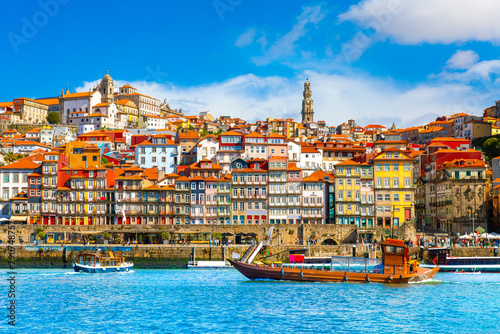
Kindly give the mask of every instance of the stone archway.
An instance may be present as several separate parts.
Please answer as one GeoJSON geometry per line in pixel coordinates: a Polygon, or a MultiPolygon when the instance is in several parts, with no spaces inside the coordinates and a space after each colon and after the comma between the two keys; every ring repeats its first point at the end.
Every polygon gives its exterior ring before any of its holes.
{"type": "Polygon", "coordinates": [[[338,245],[337,241],[335,241],[335,240],[331,238],[327,238],[322,241],[321,245],[338,245]]]}

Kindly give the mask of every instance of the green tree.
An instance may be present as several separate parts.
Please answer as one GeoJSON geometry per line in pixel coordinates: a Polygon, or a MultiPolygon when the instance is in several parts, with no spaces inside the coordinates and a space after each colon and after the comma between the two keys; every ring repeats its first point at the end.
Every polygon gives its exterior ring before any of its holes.
{"type": "Polygon", "coordinates": [[[15,161],[16,159],[16,157],[12,151],[10,151],[6,153],[4,159],[7,164],[9,164],[15,161]]]}
{"type": "Polygon", "coordinates": [[[41,239],[43,239],[44,238],[46,234],[45,231],[41,230],[37,233],[37,236],[41,239]]]}
{"type": "Polygon", "coordinates": [[[110,233],[106,231],[106,233],[105,231],[102,235],[102,237],[107,240],[110,238],[110,233]]]}
{"type": "Polygon", "coordinates": [[[60,116],[58,112],[53,111],[49,113],[47,117],[47,122],[50,124],[56,124],[60,123],[60,116]]]}
{"type": "Polygon", "coordinates": [[[484,142],[482,146],[482,150],[488,160],[490,160],[500,155],[500,140],[497,138],[489,138],[484,142]]]}
{"type": "Polygon", "coordinates": [[[163,232],[161,235],[163,240],[167,240],[170,239],[171,235],[169,232],[163,232]]]}

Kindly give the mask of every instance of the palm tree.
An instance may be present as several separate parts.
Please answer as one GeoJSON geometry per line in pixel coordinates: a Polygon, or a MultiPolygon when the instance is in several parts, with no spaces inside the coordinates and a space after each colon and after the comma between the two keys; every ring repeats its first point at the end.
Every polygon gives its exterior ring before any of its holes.
{"type": "Polygon", "coordinates": [[[16,159],[15,155],[14,155],[13,151],[10,151],[6,153],[4,159],[7,164],[9,164],[15,161],[16,159]]]}

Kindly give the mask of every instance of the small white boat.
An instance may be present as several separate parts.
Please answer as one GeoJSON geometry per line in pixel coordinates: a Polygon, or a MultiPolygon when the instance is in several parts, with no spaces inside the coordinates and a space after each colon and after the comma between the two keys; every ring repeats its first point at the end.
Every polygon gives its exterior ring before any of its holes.
{"type": "Polygon", "coordinates": [[[226,263],[226,261],[188,261],[187,268],[188,269],[227,269],[234,268],[234,267],[226,263]]]}
{"type": "Polygon", "coordinates": [[[89,253],[81,254],[73,260],[73,267],[76,272],[100,273],[123,272],[130,272],[133,268],[133,262],[126,262],[124,257],[119,252],[116,257],[112,252],[109,252],[109,256],[105,256],[100,254],[93,254],[89,253]]]}
{"type": "Polygon", "coordinates": [[[460,271],[456,270],[458,271],[451,272],[455,274],[460,274],[475,275],[481,274],[481,271],[465,272],[467,271],[460,271]]]}

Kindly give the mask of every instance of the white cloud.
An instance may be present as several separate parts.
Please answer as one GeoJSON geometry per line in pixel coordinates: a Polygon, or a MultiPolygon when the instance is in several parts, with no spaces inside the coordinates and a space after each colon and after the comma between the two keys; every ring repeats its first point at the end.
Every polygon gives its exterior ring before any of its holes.
{"type": "Polygon", "coordinates": [[[497,44],[500,40],[500,27],[497,16],[500,11],[500,0],[484,0],[478,1],[458,0],[364,0],[358,4],[351,6],[348,11],[339,16],[340,21],[350,21],[364,29],[374,31],[374,35],[367,34],[372,42],[379,39],[389,38],[399,44],[413,45],[421,43],[444,44],[472,41],[485,41],[497,44]]]}
{"type": "Polygon", "coordinates": [[[472,50],[458,50],[447,62],[447,67],[451,69],[455,69],[464,70],[471,68],[479,59],[479,55],[472,50]]]}
{"type": "Polygon", "coordinates": [[[235,42],[235,46],[240,47],[244,47],[252,44],[254,40],[256,32],[255,29],[251,28],[244,32],[246,33],[241,34],[237,40],[235,42]]]}
{"type": "Polygon", "coordinates": [[[498,89],[493,85],[496,85],[500,74],[500,59],[488,60],[478,62],[479,57],[475,52],[470,50],[464,51],[459,50],[448,60],[442,72],[436,75],[431,75],[430,79],[441,79],[449,82],[456,81],[454,82],[473,83],[490,87],[489,90],[498,89]]]}
{"type": "MultiPolygon", "coordinates": [[[[267,65],[274,61],[290,55],[294,53],[296,46],[296,42],[307,33],[306,26],[309,24],[318,24],[324,17],[322,11],[321,4],[313,7],[304,7],[302,13],[297,17],[297,22],[289,32],[279,38],[266,50],[262,56],[255,57],[251,60],[257,65],[267,65]]],[[[268,45],[266,40],[262,45],[268,45]]]]}
{"type": "MultiPolygon", "coordinates": [[[[169,84],[160,84],[141,81],[128,82],[140,92],[163,100],[165,97],[172,108],[182,108],[186,114],[191,115],[208,110],[216,116],[229,115],[250,121],[263,120],[270,116],[296,119],[300,121],[300,116],[303,82],[308,76],[312,87],[316,120],[324,120],[330,125],[337,125],[352,117],[361,125],[376,123],[390,125],[394,122],[398,126],[404,127],[422,124],[434,120],[438,116],[466,111],[477,114],[494,100],[493,93],[478,95],[471,86],[465,83],[443,83],[439,85],[421,84],[410,87],[401,88],[399,83],[387,78],[377,78],[360,74],[322,74],[311,71],[303,71],[294,78],[287,78],[275,76],[267,77],[259,77],[252,74],[238,76],[222,82],[190,87],[180,87],[169,84]]],[[[76,90],[87,91],[97,83],[93,81],[76,90]]],[[[122,86],[126,81],[115,80],[115,84],[122,86]]]]}

